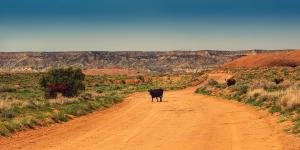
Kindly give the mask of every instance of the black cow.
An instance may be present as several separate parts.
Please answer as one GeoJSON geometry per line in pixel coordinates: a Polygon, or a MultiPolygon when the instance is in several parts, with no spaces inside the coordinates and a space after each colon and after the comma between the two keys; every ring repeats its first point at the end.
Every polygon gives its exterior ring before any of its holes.
{"type": "Polygon", "coordinates": [[[156,99],[158,103],[158,98],[160,98],[160,102],[162,102],[163,93],[163,89],[150,89],[152,90],[148,90],[148,91],[152,98],[152,102],[153,102],[153,98],[157,98],[156,99]]]}
{"type": "Polygon", "coordinates": [[[236,84],[236,80],[232,78],[226,80],[227,86],[231,86],[236,84]]]}

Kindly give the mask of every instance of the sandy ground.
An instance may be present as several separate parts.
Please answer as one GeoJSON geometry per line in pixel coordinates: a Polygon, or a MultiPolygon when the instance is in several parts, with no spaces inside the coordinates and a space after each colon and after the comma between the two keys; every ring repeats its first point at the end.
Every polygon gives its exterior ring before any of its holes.
{"type": "MultiPolygon", "coordinates": [[[[157,149],[172,150],[243,150],[269,150],[292,149],[290,144],[282,135],[282,131],[278,131],[266,118],[261,116],[256,110],[251,107],[242,104],[216,98],[192,93],[196,88],[188,88],[183,90],[166,92],[164,102],[151,102],[147,93],[139,93],[129,96],[123,103],[116,105],[109,109],[96,112],[73,120],[62,124],[55,124],[48,127],[44,127],[33,130],[24,131],[7,138],[0,138],[0,150],[18,149],[35,150],[134,150],[153,150],[157,149]]],[[[299,143],[299,140],[294,142],[299,143]]]]}

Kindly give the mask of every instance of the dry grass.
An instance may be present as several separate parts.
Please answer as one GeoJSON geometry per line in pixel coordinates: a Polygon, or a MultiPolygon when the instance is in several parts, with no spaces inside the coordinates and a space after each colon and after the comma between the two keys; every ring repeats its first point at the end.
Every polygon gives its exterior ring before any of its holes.
{"type": "Polygon", "coordinates": [[[59,92],[57,98],[53,99],[49,99],[46,101],[50,104],[62,104],[60,105],[65,104],[72,103],[76,101],[77,101],[79,100],[75,97],[76,98],[70,98],[62,96],[61,92],[60,94],[59,92]]]}
{"type": "Polygon", "coordinates": [[[295,87],[292,87],[288,89],[283,93],[285,94],[281,97],[280,101],[280,105],[282,109],[292,109],[299,108],[300,106],[300,90],[295,87]]]}
{"type": "Polygon", "coordinates": [[[292,81],[288,81],[286,80],[280,84],[276,84],[273,82],[264,80],[260,80],[258,81],[254,81],[254,82],[249,88],[253,90],[260,89],[272,89],[272,88],[274,89],[279,88],[286,89],[294,85],[293,84],[293,83],[290,82],[292,81]]]}
{"type": "Polygon", "coordinates": [[[6,109],[10,109],[12,106],[17,106],[21,108],[24,107],[26,107],[29,103],[30,102],[26,101],[15,99],[11,97],[7,96],[6,98],[2,99],[0,99],[0,110],[6,109]]]}
{"type": "Polygon", "coordinates": [[[269,93],[262,88],[257,88],[259,89],[250,89],[252,90],[248,91],[247,96],[251,97],[255,97],[255,95],[261,95],[265,96],[269,94],[269,93]]]}
{"type": "Polygon", "coordinates": [[[252,89],[246,94],[250,97],[265,96],[270,96],[279,97],[280,99],[279,104],[281,108],[281,109],[285,110],[286,109],[295,109],[300,107],[300,91],[298,87],[294,86],[291,87],[283,91],[269,92],[261,88],[257,89],[252,89]]]}
{"type": "Polygon", "coordinates": [[[258,88],[260,89],[250,89],[252,90],[248,91],[247,96],[252,97],[256,97],[256,95],[265,96],[272,96],[281,97],[286,94],[286,91],[280,91],[272,92],[268,92],[264,89],[262,88],[258,88]]]}

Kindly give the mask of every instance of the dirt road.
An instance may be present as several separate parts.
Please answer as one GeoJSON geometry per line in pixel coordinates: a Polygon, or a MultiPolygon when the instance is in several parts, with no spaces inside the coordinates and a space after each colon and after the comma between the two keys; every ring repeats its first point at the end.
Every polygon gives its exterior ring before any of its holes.
{"type": "Polygon", "coordinates": [[[164,102],[151,102],[147,93],[140,93],[134,94],[127,98],[124,102],[104,111],[100,111],[73,120],[66,123],[52,125],[48,127],[25,131],[8,138],[0,138],[0,150],[16,149],[37,150],[141,150],[154,150],[158,149],[169,150],[248,150],[273,150],[284,149],[277,134],[267,122],[267,121],[257,116],[254,111],[245,106],[228,101],[193,93],[196,88],[190,88],[182,90],[166,92],[164,102]]]}

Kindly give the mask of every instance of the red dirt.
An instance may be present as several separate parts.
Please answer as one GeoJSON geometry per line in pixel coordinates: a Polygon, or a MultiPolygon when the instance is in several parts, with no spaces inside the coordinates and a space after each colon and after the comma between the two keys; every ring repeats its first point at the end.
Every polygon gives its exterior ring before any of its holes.
{"type": "Polygon", "coordinates": [[[259,54],[251,55],[240,58],[228,63],[225,64],[221,67],[228,68],[247,67],[265,67],[284,66],[300,66],[300,50],[294,50],[296,51],[282,52],[274,52],[259,54]]]}
{"type": "MultiPolygon", "coordinates": [[[[138,79],[126,79],[125,81],[124,79],[124,84],[137,84],[142,83],[142,81],[138,79]]],[[[114,80],[113,83],[116,84],[122,84],[122,80],[114,80]]]]}
{"type": "Polygon", "coordinates": [[[212,150],[239,150],[243,149],[264,150],[294,150],[299,149],[299,138],[283,133],[282,128],[277,128],[277,120],[273,120],[266,115],[257,111],[252,107],[219,98],[195,94],[195,88],[189,88],[182,90],[166,92],[164,102],[160,103],[156,102],[151,102],[148,93],[139,93],[129,96],[124,102],[104,111],[99,111],[70,121],[66,123],[53,125],[46,127],[26,131],[18,133],[10,137],[0,138],[0,149],[11,150],[17,149],[21,150],[81,150],[85,149],[90,150],[96,149],[111,150],[137,150],[158,149],[165,150],[172,149],[199,150],[203,149],[212,150]]]}
{"type": "Polygon", "coordinates": [[[87,75],[137,75],[138,73],[137,71],[128,69],[118,68],[105,68],[101,69],[89,69],[83,70],[83,73],[87,75]]]}
{"type": "Polygon", "coordinates": [[[125,84],[137,84],[142,83],[142,81],[138,79],[127,79],[126,81],[125,79],[125,84]]]}

